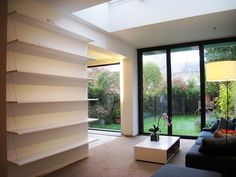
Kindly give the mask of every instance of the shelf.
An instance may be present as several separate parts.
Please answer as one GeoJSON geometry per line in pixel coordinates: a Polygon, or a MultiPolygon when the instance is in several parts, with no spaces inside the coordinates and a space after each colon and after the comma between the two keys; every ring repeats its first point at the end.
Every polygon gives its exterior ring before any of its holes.
{"type": "Polygon", "coordinates": [[[59,128],[65,127],[78,125],[90,122],[96,121],[99,119],[92,118],[88,118],[88,120],[82,121],[78,121],[63,123],[46,126],[33,128],[32,128],[17,130],[7,130],[8,133],[11,133],[19,135],[27,134],[37,132],[48,130],[59,128]]]}
{"type": "MultiPolygon", "coordinates": [[[[77,39],[84,42],[92,42],[94,41],[86,37],[73,32],[58,26],[52,22],[51,23],[49,22],[40,21],[40,20],[30,17],[18,11],[13,11],[9,13],[8,12],[8,16],[10,16],[14,18],[16,18],[20,20],[25,21],[29,24],[54,32],[59,34],[62,35],[69,37],[73,39],[77,39]]],[[[49,18],[46,20],[50,21],[50,18],[49,18]]]]}
{"type": "Polygon", "coordinates": [[[55,49],[43,46],[39,44],[30,43],[25,41],[19,40],[21,39],[17,39],[7,43],[9,47],[13,47],[15,50],[16,51],[20,51],[25,52],[29,54],[36,55],[49,58],[55,58],[61,60],[75,62],[86,62],[90,60],[95,60],[95,59],[85,56],[74,54],[67,52],[62,51],[55,49]]]}
{"type": "Polygon", "coordinates": [[[79,80],[98,80],[95,78],[81,77],[65,76],[61,75],[57,75],[42,73],[31,72],[19,70],[18,69],[16,70],[11,70],[7,71],[8,74],[15,73],[25,74],[35,76],[40,76],[48,78],[63,79],[79,80]]]}
{"type": "Polygon", "coordinates": [[[14,100],[8,100],[5,102],[10,103],[15,103],[22,104],[37,103],[51,103],[66,102],[79,102],[94,101],[98,101],[98,99],[83,99],[79,100],[67,100],[53,101],[31,101],[33,102],[27,101],[23,102],[14,100]]]}
{"type": "Polygon", "coordinates": [[[33,154],[29,156],[22,157],[18,159],[13,160],[9,160],[9,162],[11,162],[20,166],[34,162],[42,159],[56,155],[70,150],[75,149],[88,144],[97,140],[97,138],[88,138],[88,141],[78,142],[61,146],[62,147],[56,147],[49,150],[48,151],[35,154],[33,154]]]}

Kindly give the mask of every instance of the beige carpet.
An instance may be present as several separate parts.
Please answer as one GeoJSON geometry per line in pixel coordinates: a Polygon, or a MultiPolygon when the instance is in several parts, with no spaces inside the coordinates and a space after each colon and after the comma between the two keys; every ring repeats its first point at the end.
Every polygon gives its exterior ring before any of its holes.
{"type": "MultiPolygon", "coordinates": [[[[90,149],[90,153],[89,157],[85,159],[70,165],[52,173],[46,176],[49,177],[149,177],[162,166],[160,164],[138,161],[134,161],[133,146],[147,137],[143,136],[138,136],[136,137],[121,137],[104,144],[98,146],[94,148],[90,149]]],[[[170,163],[179,165],[184,166],[185,152],[191,147],[195,140],[185,140],[181,139],[180,151],[174,156],[170,163]]]]}

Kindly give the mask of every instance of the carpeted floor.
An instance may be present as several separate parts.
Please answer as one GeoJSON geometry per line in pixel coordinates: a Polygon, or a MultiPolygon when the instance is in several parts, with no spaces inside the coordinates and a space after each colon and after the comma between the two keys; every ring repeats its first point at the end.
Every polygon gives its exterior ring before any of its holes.
{"type": "MultiPolygon", "coordinates": [[[[90,153],[89,157],[85,159],[70,165],[52,173],[45,177],[149,177],[162,166],[160,164],[138,161],[134,161],[133,146],[147,137],[145,136],[137,136],[135,137],[121,137],[104,144],[98,146],[94,148],[90,149],[90,153]]],[[[185,161],[185,154],[188,149],[194,144],[194,140],[187,140],[181,139],[180,143],[180,149],[178,153],[174,156],[170,163],[179,165],[184,166],[185,161]]]]}

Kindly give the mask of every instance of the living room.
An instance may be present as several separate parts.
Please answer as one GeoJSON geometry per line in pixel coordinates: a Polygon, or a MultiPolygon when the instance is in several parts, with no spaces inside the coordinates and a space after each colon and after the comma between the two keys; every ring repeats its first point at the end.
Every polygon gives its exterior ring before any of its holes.
{"type": "MultiPolygon", "coordinates": [[[[199,163],[206,162],[206,159],[195,162],[191,156],[192,147],[198,148],[195,143],[201,141],[206,134],[202,130],[208,131],[208,136],[212,131],[223,134],[220,129],[227,129],[231,123],[235,125],[235,78],[231,78],[225,82],[213,82],[208,80],[208,63],[219,61],[231,61],[224,69],[223,64],[214,72],[228,73],[235,68],[236,24],[236,3],[231,0],[223,1],[192,2],[141,0],[119,0],[113,1],[97,0],[81,1],[27,0],[21,1],[10,0],[1,2],[1,21],[7,22],[1,36],[1,58],[5,58],[1,63],[1,145],[1,174],[8,172],[8,176],[38,176],[48,174],[54,176],[151,176],[161,168],[166,162],[182,167],[186,166],[205,170],[199,163]],[[149,134],[154,133],[159,140],[152,143],[157,143],[173,137],[173,141],[167,151],[171,152],[164,161],[150,164],[150,158],[142,157],[142,149],[140,144],[144,139],[151,143],[149,134]],[[88,126],[92,129],[102,127],[106,130],[110,127],[115,128],[119,135],[115,135],[113,140],[90,149],[89,144],[96,143],[96,139],[90,137],[88,126]],[[105,71],[105,67],[114,67],[104,74],[107,77],[99,78],[94,73],[88,76],[87,71],[105,71]],[[228,118],[233,121],[227,121],[227,125],[219,121],[221,117],[228,118]],[[109,86],[107,90],[101,90],[105,82],[109,86]],[[213,124],[218,128],[212,129],[213,124]],[[211,129],[202,129],[206,126],[211,129]],[[116,83],[111,82],[116,78],[116,83]]],[[[217,171],[223,173],[227,171],[219,167],[215,170],[210,166],[206,171],[217,171]]],[[[228,164],[236,161],[227,157],[223,160],[228,164]]]]}

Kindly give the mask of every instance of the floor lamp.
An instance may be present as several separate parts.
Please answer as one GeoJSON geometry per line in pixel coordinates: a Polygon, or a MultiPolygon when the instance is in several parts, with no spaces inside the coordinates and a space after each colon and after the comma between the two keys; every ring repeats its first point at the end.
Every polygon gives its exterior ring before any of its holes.
{"type": "MultiPolygon", "coordinates": [[[[225,138],[226,144],[226,151],[228,150],[228,146],[227,131],[228,127],[229,111],[229,82],[232,81],[236,81],[236,61],[219,61],[217,62],[213,62],[206,64],[206,80],[209,82],[225,82],[226,84],[226,124],[226,140],[225,138]]],[[[228,166],[228,165],[229,164],[225,165],[228,166]]],[[[227,162],[228,164],[228,161],[227,162]]]]}

